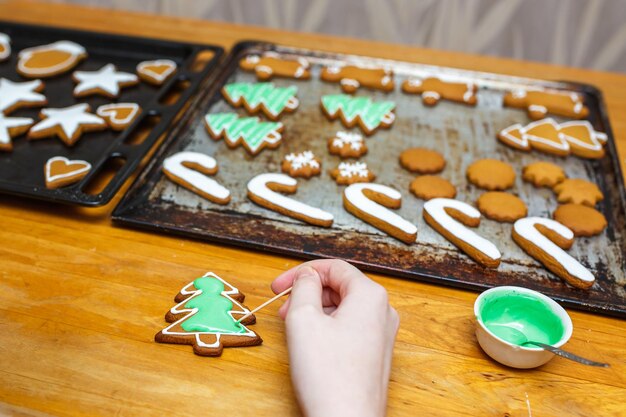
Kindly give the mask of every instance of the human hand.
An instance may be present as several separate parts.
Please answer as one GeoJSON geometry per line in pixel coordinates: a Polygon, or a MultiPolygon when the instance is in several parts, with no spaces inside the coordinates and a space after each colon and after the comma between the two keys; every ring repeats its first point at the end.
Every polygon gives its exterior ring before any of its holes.
{"type": "Polygon", "coordinates": [[[348,263],[338,260],[317,260],[305,263],[282,274],[272,282],[272,291],[279,293],[293,286],[290,297],[278,312],[285,322],[291,374],[295,392],[303,412],[308,417],[385,416],[388,384],[394,343],[399,324],[397,311],[389,305],[387,291],[348,263]]]}

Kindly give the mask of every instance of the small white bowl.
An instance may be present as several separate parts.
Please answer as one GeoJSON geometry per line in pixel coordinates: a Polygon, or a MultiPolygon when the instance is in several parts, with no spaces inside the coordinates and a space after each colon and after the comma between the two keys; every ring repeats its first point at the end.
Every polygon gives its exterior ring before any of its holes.
{"type": "Polygon", "coordinates": [[[557,347],[561,347],[570,339],[573,328],[571,319],[565,310],[552,299],[536,291],[520,287],[506,286],[492,288],[480,294],[474,303],[474,311],[477,323],[476,328],[476,337],[482,349],[491,357],[500,363],[511,367],[523,369],[534,368],[544,364],[553,358],[555,355],[538,347],[530,347],[521,346],[503,338],[503,334],[495,334],[494,330],[511,327],[521,330],[528,336],[528,332],[535,341],[542,342],[557,347]]]}

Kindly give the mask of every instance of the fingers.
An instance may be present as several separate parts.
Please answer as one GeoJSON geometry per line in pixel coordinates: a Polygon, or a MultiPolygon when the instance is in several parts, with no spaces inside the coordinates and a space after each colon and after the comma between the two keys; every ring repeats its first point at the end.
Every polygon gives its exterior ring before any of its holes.
{"type": "Polygon", "coordinates": [[[306,266],[302,268],[299,268],[294,276],[293,287],[289,299],[288,311],[292,311],[295,309],[306,307],[312,307],[316,310],[322,312],[322,307],[323,287],[319,276],[314,269],[306,266]]]}
{"type": "MultiPolygon", "coordinates": [[[[325,313],[328,314],[335,311],[336,307],[340,304],[341,300],[340,296],[333,290],[327,287],[322,289],[322,306],[325,313]]],[[[278,313],[280,317],[284,320],[289,310],[290,298],[287,298],[283,305],[279,308],[278,313]]]]}

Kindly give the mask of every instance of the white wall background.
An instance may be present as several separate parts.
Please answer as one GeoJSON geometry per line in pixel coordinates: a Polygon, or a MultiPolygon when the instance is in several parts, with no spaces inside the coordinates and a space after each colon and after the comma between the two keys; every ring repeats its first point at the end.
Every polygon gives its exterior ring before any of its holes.
{"type": "Polygon", "coordinates": [[[68,3],[79,3],[117,9],[140,11],[184,17],[199,18],[265,26],[301,31],[316,32],[435,48],[501,56],[612,71],[626,72],[626,0],[59,0],[68,3]]]}

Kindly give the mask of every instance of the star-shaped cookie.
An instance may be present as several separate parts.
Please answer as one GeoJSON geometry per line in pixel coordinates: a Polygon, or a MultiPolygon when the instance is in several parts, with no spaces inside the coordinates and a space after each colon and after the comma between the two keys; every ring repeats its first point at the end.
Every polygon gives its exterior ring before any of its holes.
{"type": "Polygon", "coordinates": [[[12,141],[12,137],[20,135],[26,132],[34,122],[34,120],[30,118],[18,117],[6,117],[0,111],[0,151],[11,151],[13,148],[12,141]]]}
{"type": "Polygon", "coordinates": [[[555,186],[553,189],[557,196],[558,203],[567,203],[580,204],[592,207],[598,202],[603,200],[603,194],[596,184],[583,179],[566,179],[555,186]]]}
{"type": "Polygon", "coordinates": [[[70,107],[54,109],[50,108],[41,110],[40,117],[43,119],[30,129],[28,136],[29,139],[39,139],[54,136],[58,136],[66,145],[71,146],[75,144],[84,132],[103,130],[107,127],[106,122],[101,118],[89,112],[90,108],[88,104],[78,104],[70,107]]]}
{"type": "Polygon", "coordinates": [[[41,80],[36,80],[25,82],[14,82],[4,78],[0,78],[0,113],[7,115],[17,109],[24,107],[35,107],[47,104],[47,98],[42,94],[38,94],[44,89],[44,84],[41,80]]]}
{"type": "Polygon", "coordinates": [[[72,76],[73,80],[78,83],[73,92],[75,97],[81,97],[98,94],[111,98],[116,98],[119,94],[121,88],[135,85],[139,83],[139,78],[134,74],[118,71],[114,64],[108,64],[96,71],[75,71],[72,76]]]}

